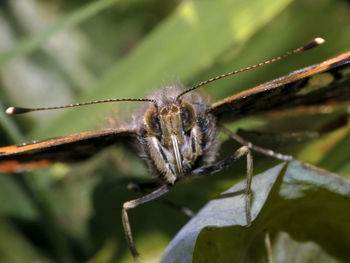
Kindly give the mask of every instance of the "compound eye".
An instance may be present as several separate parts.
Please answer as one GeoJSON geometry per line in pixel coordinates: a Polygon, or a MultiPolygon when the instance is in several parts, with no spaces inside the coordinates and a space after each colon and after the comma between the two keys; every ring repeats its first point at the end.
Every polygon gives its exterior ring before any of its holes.
{"type": "Polygon", "coordinates": [[[181,115],[182,123],[184,131],[188,131],[193,128],[196,122],[196,115],[194,107],[190,104],[185,102],[182,102],[181,105],[181,115]]]}
{"type": "Polygon", "coordinates": [[[148,133],[152,135],[160,135],[161,133],[161,129],[159,120],[158,115],[158,111],[156,107],[152,107],[146,111],[144,119],[145,127],[148,133]]]}

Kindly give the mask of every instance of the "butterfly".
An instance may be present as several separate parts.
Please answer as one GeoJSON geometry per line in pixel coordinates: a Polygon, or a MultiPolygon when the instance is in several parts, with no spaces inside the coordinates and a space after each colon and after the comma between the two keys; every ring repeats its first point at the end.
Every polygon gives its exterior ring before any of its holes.
{"type": "Polygon", "coordinates": [[[247,162],[246,211],[247,222],[250,223],[250,185],[253,172],[252,150],[283,160],[290,161],[293,157],[277,153],[254,145],[224,127],[224,123],[235,121],[239,118],[271,111],[293,108],[301,105],[306,106],[330,104],[336,104],[350,100],[350,52],[345,53],[317,64],[296,71],[248,90],[239,93],[212,104],[208,105],[201,95],[194,90],[214,81],[280,60],[284,57],[310,49],[323,43],[323,39],[317,38],[304,46],[277,58],[243,69],[231,72],[202,82],[188,89],[178,86],[168,86],[143,99],[114,99],[46,108],[39,108],[31,109],[27,108],[11,107],[6,110],[7,114],[20,114],[34,111],[66,108],[99,103],[127,101],[137,101],[143,104],[135,114],[135,121],[128,126],[81,133],[62,137],[10,146],[0,147],[0,172],[19,172],[29,169],[45,167],[56,162],[77,162],[87,159],[107,147],[114,145],[120,145],[133,149],[143,160],[152,173],[157,176],[159,185],[157,189],[140,198],[124,203],[122,211],[122,220],[127,241],[131,252],[135,258],[139,255],[135,247],[127,212],[139,205],[158,198],[166,193],[179,181],[186,177],[199,177],[219,172],[230,165],[236,159],[245,157],[247,162]],[[218,161],[216,159],[219,148],[218,139],[218,132],[223,132],[243,145],[230,156],[218,161]]]}

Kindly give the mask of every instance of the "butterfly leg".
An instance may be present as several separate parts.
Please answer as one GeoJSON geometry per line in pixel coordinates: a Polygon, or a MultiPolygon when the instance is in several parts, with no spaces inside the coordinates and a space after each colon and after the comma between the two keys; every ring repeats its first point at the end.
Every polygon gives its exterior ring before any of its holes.
{"type": "Polygon", "coordinates": [[[271,241],[270,236],[268,231],[265,231],[264,240],[266,250],[268,261],[270,263],[274,263],[273,255],[272,250],[271,241]]]}
{"type": "Polygon", "coordinates": [[[128,216],[127,211],[136,207],[142,204],[149,202],[158,198],[168,192],[171,186],[167,184],[162,186],[154,191],[140,198],[126,202],[123,204],[122,213],[122,221],[125,234],[129,248],[134,258],[136,259],[139,255],[134,244],[132,233],[128,216]]]}
{"type": "Polygon", "coordinates": [[[253,145],[252,143],[245,140],[241,137],[222,126],[219,126],[220,130],[231,138],[235,140],[243,146],[236,151],[233,155],[222,160],[212,165],[203,166],[192,171],[191,176],[201,176],[213,174],[222,170],[230,166],[232,162],[242,157],[242,156],[246,156],[247,166],[247,177],[245,191],[245,209],[247,224],[248,227],[251,223],[251,206],[252,198],[251,185],[253,173],[253,159],[252,155],[251,150],[253,150],[272,157],[276,158],[280,160],[289,161],[293,160],[292,156],[281,154],[268,149],[263,148],[259,146],[253,145]]]}
{"type": "Polygon", "coordinates": [[[246,140],[238,135],[232,132],[228,129],[222,126],[219,126],[220,130],[228,136],[244,146],[237,150],[238,151],[243,148],[247,147],[246,153],[247,157],[247,180],[245,192],[246,196],[246,202],[245,209],[247,221],[247,225],[249,226],[251,222],[251,203],[252,201],[251,182],[253,174],[253,159],[250,150],[253,150],[274,158],[285,161],[289,161],[294,160],[292,156],[282,154],[269,149],[254,145],[250,142],[246,140]]]}
{"type": "MultiPolygon", "coordinates": [[[[169,200],[165,199],[160,199],[156,200],[164,205],[174,209],[182,213],[191,218],[196,214],[190,209],[189,208],[177,203],[173,202],[169,200]]],[[[142,183],[130,182],[128,185],[128,189],[144,194],[148,194],[149,192],[149,188],[154,188],[154,187],[155,184],[147,183],[142,183]],[[150,187],[150,186],[154,186],[153,187],[150,187]]]]}
{"type": "Polygon", "coordinates": [[[295,158],[293,156],[287,155],[282,154],[269,149],[264,148],[256,145],[253,145],[251,142],[247,141],[243,138],[237,134],[232,132],[228,129],[222,126],[219,126],[220,130],[228,136],[236,141],[242,145],[244,145],[248,147],[248,148],[252,150],[277,159],[285,161],[291,161],[295,158]]]}
{"type": "Polygon", "coordinates": [[[248,146],[243,146],[236,150],[233,155],[226,158],[212,165],[203,166],[192,171],[191,176],[204,176],[213,174],[218,172],[224,169],[229,167],[232,163],[234,161],[246,155],[247,169],[247,177],[245,191],[245,210],[247,225],[248,227],[251,223],[251,204],[252,198],[251,185],[253,173],[253,160],[252,156],[251,151],[248,146]]]}
{"type": "MultiPolygon", "coordinates": [[[[221,126],[220,129],[227,135],[231,138],[244,145],[250,149],[261,153],[281,160],[288,161],[293,160],[293,157],[288,155],[284,155],[280,153],[275,152],[271,150],[260,147],[252,144],[252,143],[245,140],[243,138],[227,129],[226,128],[221,126]]],[[[270,263],[274,263],[274,261],[272,251],[271,241],[269,233],[266,230],[264,236],[264,240],[268,261],[270,263]]],[[[249,188],[250,196],[247,196],[247,199],[249,199],[246,203],[246,211],[247,215],[250,215],[251,199],[251,192],[249,188]]],[[[252,176],[252,172],[251,170],[250,180],[249,177],[249,168],[247,168],[248,172],[246,173],[248,174],[247,179],[247,187],[249,186],[250,187],[252,176]]]]}

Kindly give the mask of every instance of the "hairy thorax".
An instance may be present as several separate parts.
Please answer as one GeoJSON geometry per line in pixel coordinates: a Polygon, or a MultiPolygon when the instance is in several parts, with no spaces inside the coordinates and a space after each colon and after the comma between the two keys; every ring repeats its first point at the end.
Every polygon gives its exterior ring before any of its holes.
{"type": "Polygon", "coordinates": [[[149,168],[164,181],[172,184],[178,179],[191,173],[192,170],[207,164],[214,162],[217,152],[217,130],[215,117],[207,112],[207,105],[203,98],[196,92],[188,93],[178,99],[176,99],[179,94],[183,92],[183,88],[179,86],[167,86],[148,97],[154,99],[156,103],[146,103],[140,110],[135,117],[135,124],[138,131],[138,145],[137,149],[149,168]]]}

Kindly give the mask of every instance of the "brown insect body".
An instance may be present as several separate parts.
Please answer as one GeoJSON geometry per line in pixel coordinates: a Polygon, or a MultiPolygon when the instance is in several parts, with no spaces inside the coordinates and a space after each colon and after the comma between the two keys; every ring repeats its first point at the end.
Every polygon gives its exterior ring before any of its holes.
{"type": "Polygon", "coordinates": [[[135,124],[137,132],[135,147],[145,161],[148,167],[165,182],[173,184],[179,178],[185,176],[193,170],[204,165],[213,163],[217,154],[218,146],[216,120],[212,114],[207,112],[209,107],[201,95],[195,92],[186,94],[179,99],[176,97],[185,90],[180,86],[168,86],[154,93],[149,98],[154,100],[157,104],[145,103],[144,105],[135,116],[135,124]]]}

